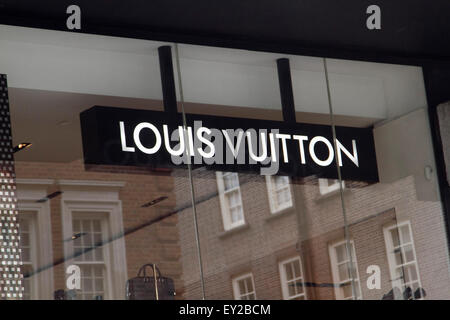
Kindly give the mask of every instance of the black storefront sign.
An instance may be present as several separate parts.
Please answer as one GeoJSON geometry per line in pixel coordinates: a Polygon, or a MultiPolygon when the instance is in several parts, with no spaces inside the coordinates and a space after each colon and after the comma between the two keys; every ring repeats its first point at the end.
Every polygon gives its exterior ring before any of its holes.
{"type": "Polygon", "coordinates": [[[200,0],[193,1],[177,0],[155,0],[151,1],[135,0],[44,0],[40,1],[22,0],[0,0],[0,23],[12,25],[124,37],[218,46],[332,57],[390,61],[394,59],[399,62],[407,59],[413,63],[419,59],[428,59],[446,61],[450,60],[450,44],[448,37],[450,22],[448,15],[450,4],[449,0],[379,0],[375,1],[357,0],[336,1],[330,0],[301,1],[283,0],[232,0],[222,1],[200,0]],[[375,5],[380,9],[380,29],[369,29],[366,22],[370,19],[370,7],[375,5]],[[80,27],[72,30],[67,27],[73,11],[69,9],[76,4],[80,11],[80,27]]]}
{"type": "Polygon", "coordinates": [[[339,178],[336,166],[336,156],[338,161],[343,179],[368,182],[378,182],[378,174],[373,134],[371,128],[336,127],[336,146],[334,146],[331,126],[302,123],[295,123],[202,115],[186,114],[186,126],[183,126],[183,114],[170,115],[165,112],[94,106],[80,114],[85,165],[101,165],[127,167],[166,168],[187,168],[189,162],[194,167],[205,167],[212,170],[256,173],[266,175],[286,175],[300,177],[316,176],[333,179],[339,178]]]}

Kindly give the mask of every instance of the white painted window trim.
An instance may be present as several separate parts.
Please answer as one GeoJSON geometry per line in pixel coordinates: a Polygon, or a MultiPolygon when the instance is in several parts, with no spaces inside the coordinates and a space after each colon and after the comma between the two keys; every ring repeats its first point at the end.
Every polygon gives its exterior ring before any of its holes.
{"type": "MultiPolygon", "coordinates": [[[[400,223],[396,223],[385,226],[383,229],[384,236],[389,267],[390,273],[390,280],[393,290],[395,286],[399,286],[399,289],[403,290],[403,285],[401,280],[395,280],[395,269],[397,265],[395,261],[394,248],[393,241],[389,230],[396,228],[400,229],[400,227],[407,225],[409,230],[414,257],[414,262],[410,262],[410,264],[415,264],[416,269],[419,288],[423,288],[422,285],[418,263],[416,251],[415,244],[410,221],[408,220],[400,223]]],[[[401,232],[399,230],[399,236],[400,246],[402,247],[408,244],[403,243],[401,232]]],[[[411,293],[414,294],[414,292],[411,293]]]]}
{"type": "MultiPolygon", "coordinates": [[[[319,191],[321,195],[326,195],[337,192],[341,189],[340,188],[339,180],[332,180],[323,178],[319,178],[318,180],[319,186],[319,191]],[[329,183],[333,181],[335,181],[331,184],[329,183]]],[[[346,182],[342,181],[342,188],[345,189],[345,183],[346,182]]]]}
{"type": "MultiPolygon", "coordinates": [[[[337,267],[338,262],[337,261],[337,257],[335,248],[346,243],[346,240],[342,240],[331,243],[329,246],[329,251],[332,273],[334,285],[339,285],[342,281],[340,280],[339,271],[337,267]]],[[[359,300],[363,298],[361,287],[361,280],[359,274],[358,262],[357,259],[355,245],[353,240],[349,240],[352,246],[352,260],[354,263],[356,271],[356,276],[355,281],[356,279],[358,285],[356,289],[359,290],[359,297],[356,298],[359,300]]],[[[335,287],[335,295],[337,300],[343,300],[344,298],[341,291],[339,287],[335,287]]],[[[354,295],[352,298],[355,299],[354,295]]],[[[346,252],[347,255],[347,249],[346,252]]]]}
{"type": "MultiPolygon", "coordinates": [[[[240,185],[230,190],[225,191],[225,187],[223,177],[224,172],[216,172],[216,177],[218,188],[219,197],[222,216],[224,228],[227,231],[245,224],[245,218],[243,205],[242,200],[242,196],[240,188],[240,185]],[[234,190],[238,190],[240,197],[240,205],[242,209],[243,219],[232,223],[231,220],[231,213],[229,209],[227,204],[228,202],[226,198],[226,193],[234,190]]],[[[239,180],[239,176],[237,176],[238,182],[239,180]]]]}
{"type": "Polygon", "coordinates": [[[54,298],[53,255],[53,249],[51,223],[50,206],[49,201],[43,202],[35,202],[47,196],[47,187],[53,183],[53,180],[45,179],[16,179],[18,204],[19,215],[21,211],[28,211],[33,212],[31,217],[26,217],[33,220],[34,226],[34,238],[36,242],[32,249],[37,269],[42,271],[38,272],[33,280],[34,286],[31,292],[31,299],[50,300],[54,298]]]}
{"type": "Polygon", "coordinates": [[[249,272],[236,277],[232,279],[233,292],[235,300],[241,300],[241,296],[246,295],[253,293],[255,297],[255,301],[257,298],[256,293],[256,289],[254,281],[253,273],[249,272]],[[251,278],[252,285],[253,287],[253,291],[247,292],[243,294],[241,294],[239,287],[238,281],[242,280],[247,278],[251,278]]]}
{"type": "Polygon", "coordinates": [[[274,198],[275,196],[275,189],[274,176],[266,176],[266,181],[268,196],[270,206],[271,214],[275,214],[286,209],[293,207],[293,201],[292,190],[290,180],[288,176],[288,187],[290,198],[290,200],[284,204],[280,206],[277,206],[277,204],[274,198]]]}
{"type": "Polygon", "coordinates": [[[57,184],[64,188],[71,187],[85,187],[83,188],[90,187],[103,188],[111,190],[117,189],[124,187],[126,183],[122,181],[107,181],[85,180],[68,180],[62,179],[57,181],[57,184]]]}
{"type": "MultiPolygon", "coordinates": [[[[38,251],[39,249],[39,238],[37,234],[36,214],[34,212],[30,213],[25,213],[21,212],[23,213],[19,213],[19,221],[27,220],[29,229],[28,232],[29,236],[30,256],[30,261],[33,271],[37,271],[37,269],[41,267],[39,263],[38,251]]],[[[30,300],[39,300],[40,295],[39,294],[40,287],[39,280],[39,273],[33,275],[31,279],[29,280],[31,285],[30,296],[30,300]]],[[[22,258],[23,266],[25,263],[22,258]]]]}
{"type": "Polygon", "coordinates": [[[125,240],[122,235],[124,231],[123,224],[122,203],[119,199],[118,190],[123,184],[91,181],[87,181],[70,183],[70,181],[64,180],[60,187],[64,192],[61,199],[63,237],[64,245],[64,254],[66,258],[65,268],[72,264],[76,264],[73,258],[73,241],[64,241],[71,238],[73,229],[72,224],[73,216],[73,212],[82,213],[82,212],[93,213],[106,214],[105,218],[108,223],[109,237],[117,237],[117,239],[104,245],[106,271],[104,291],[105,295],[104,299],[125,299],[125,294],[124,289],[128,277],[127,273],[125,240]]]}
{"type": "Polygon", "coordinates": [[[303,267],[301,258],[298,256],[296,256],[291,258],[280,261],[279,264],[280,279],[282,290],[283,299],[288,300],[295,299],[299,297],[304,297],[305,301],[307,299],[307,295],[306,290],[304,279],[303,267]],[[301,281],[303,285],[303,292],[293,296],[289,296],[289,292],[288,288],[286,271],[284,265],[297,261],[298,261],[300,266],[301,280],[301,281]]]}

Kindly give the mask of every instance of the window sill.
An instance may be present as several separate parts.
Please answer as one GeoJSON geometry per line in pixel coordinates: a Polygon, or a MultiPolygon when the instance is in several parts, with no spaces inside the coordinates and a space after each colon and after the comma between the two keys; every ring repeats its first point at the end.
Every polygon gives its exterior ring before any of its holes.
{"type": "Polygon", "coordinates": [[[220,233],[218,237],[221,239],[227,238],[227,237],[240,232],[246,230],[250,228],[249,224],[245,223],[245,224],[238,226],[228,230],[224,231],[221,233],[220,233]]]}
{"type": "MultiPolygon", "coordinates": [[[[319,194],[319,195],[315,200],[316,202],[320,202],[325,200],[327,199],[334,198],[340,195],[340,189],[336,189],[338,190],[335,190],[325,194],[319,194]]],[[[345,195],[349,194],[351,192],[350,189],[346,188],[344,188],[343,193],[345,195]]]]}
{"type": "Polygon", "coordinates": [[[271,213],[270,216],[268,216],[264,219],[268,222],[278,219],[278,218],[286,216],[291,214],[295,212],[294,208],[295,207],[291,206],[275,213],[271,213]]]}

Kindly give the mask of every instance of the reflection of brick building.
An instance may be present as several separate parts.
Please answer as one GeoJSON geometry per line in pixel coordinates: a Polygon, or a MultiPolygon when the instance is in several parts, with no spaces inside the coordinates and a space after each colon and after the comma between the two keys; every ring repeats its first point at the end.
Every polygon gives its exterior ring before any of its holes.
{"type": "MultiPolygon", "coordinates": [[[[357,265],[353,273],[355,278],[355,295],[364,299],[380,299],[394,287],[400,287],[395,293],[401,295],[406,287],[410,287],[414,294],[419,287],[425,289],[428,299],[450,299],[449,290],[448,257],[441,205],[436,194],[435,178],[424,178],[424,167],[433,162],[426,134],[424,140],[399,134],[405,123],[421,132],[426,129],[426,117],[420,110],[376,129],[377,154],[381,183],[366,186],[354,184],[345,185],[343,193],[350,243],[348,252],[344,235],[344,217],[338,183],[321,179],[313,179],[306,183],[279,178],[272,180],[262,176],[245,174],[220,174],[204,169],[194,170],[194,182],[206,299],[254,298],[263,299],[297,298],[302,299],[338,299],[351,298],[353,294],[349,275],[349,251],[357,265]],[[365,272],[371,264],[379,266],[381,273],[381,289],[368,290],[366,285],[369,275],[365,272]],[[397,152],[406,155],[415,150],[421,150],[420,157],[409,157],[399,162],[397,152]],[[306,291],[298,288],[307,287],[306,291]]],[[[179,214],[179,226],[182,264],[186,298],[201,298],[201,285],[192,209],[188,208],[179,214]]],[[[189,201],[190,191],[188,182],[175,179],[175,191],[177,203],[189,201]]]]}
{"type": "Polygon", "coordinates": [[[179,263],[180,253],[177,232],[177,216],[173,215],[157,223],[144,227],[123,237],[123,233],[133,228],[141,226],[157,216],[173,210],[175,200],[170,196],[173,185],[173,178],[161,175],[118,173],[86,172],[80,160],[69,163],[50,163],[17,161],[16,165],[19,207],[26,235],[22,240],[25,251],[25,268],[36,270],[43,268],[37,275],[26,281],[26,293],[28,298],[52,299],[54,290],[65,289],[65,281],[64,266],[74,263],[82,267],[82,292],[87,299],[97,296],[108,299],[125,299],[125,281],[135,276],[140,266],[148,262],[156,263],[164,275],[174,278],[178,296],[182,297],[181,267],[179,263]],[[73,260],[63,261],[78,248],[87,247],[96,235],[105,239],[116,239],[103,247],[99,253],[85,254],[73,260]],[[141,207],[162,195],[169,198],[153,206],[141,207]],[[58,191],[63,193],[47,201],[45,197],[58,191]],[[82,232],[87,233],[76,240],[70,239],[73,235],[82,232]]]}

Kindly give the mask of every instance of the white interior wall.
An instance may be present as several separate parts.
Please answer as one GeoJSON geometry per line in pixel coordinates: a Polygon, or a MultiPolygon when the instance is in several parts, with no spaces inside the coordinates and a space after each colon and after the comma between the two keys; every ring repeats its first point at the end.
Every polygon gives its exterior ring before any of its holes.
{"type": "MultiPolygon", "coordinates": [[[[8,74],[9,87],[151,99],[162,99],[157,49],[162,43],[158,42],[80,34],[5,26],[0,26],[0,72],[8,74]]],[[[289,57],[291,61],[294,95],[297,111],[328,113],[328,106],[322,58],[316,58],[187,45],[180,45],[181,69],[186,102],[192,102],[273,109],[281,109],[276,66],[276,59],[283,56],[289,57]]],[[[421,69],[414,67],[339,60],[328,60],[334,114],[348,115],[381,119],[396,117],[427,105],[421,69]]]]}
{"type": "Polygon", "coordinates": [[[417,199],[425,201],[439,201],[439,193],[434,156],[429,126],[427,109],[423,108],[382,124],[374,129],[374,137],[380,183],[391,183],[409,176],[414,176],[417,195],[417,199]],[[425,172],[427,167],[431,169],[428,178],[425,172]]]}

